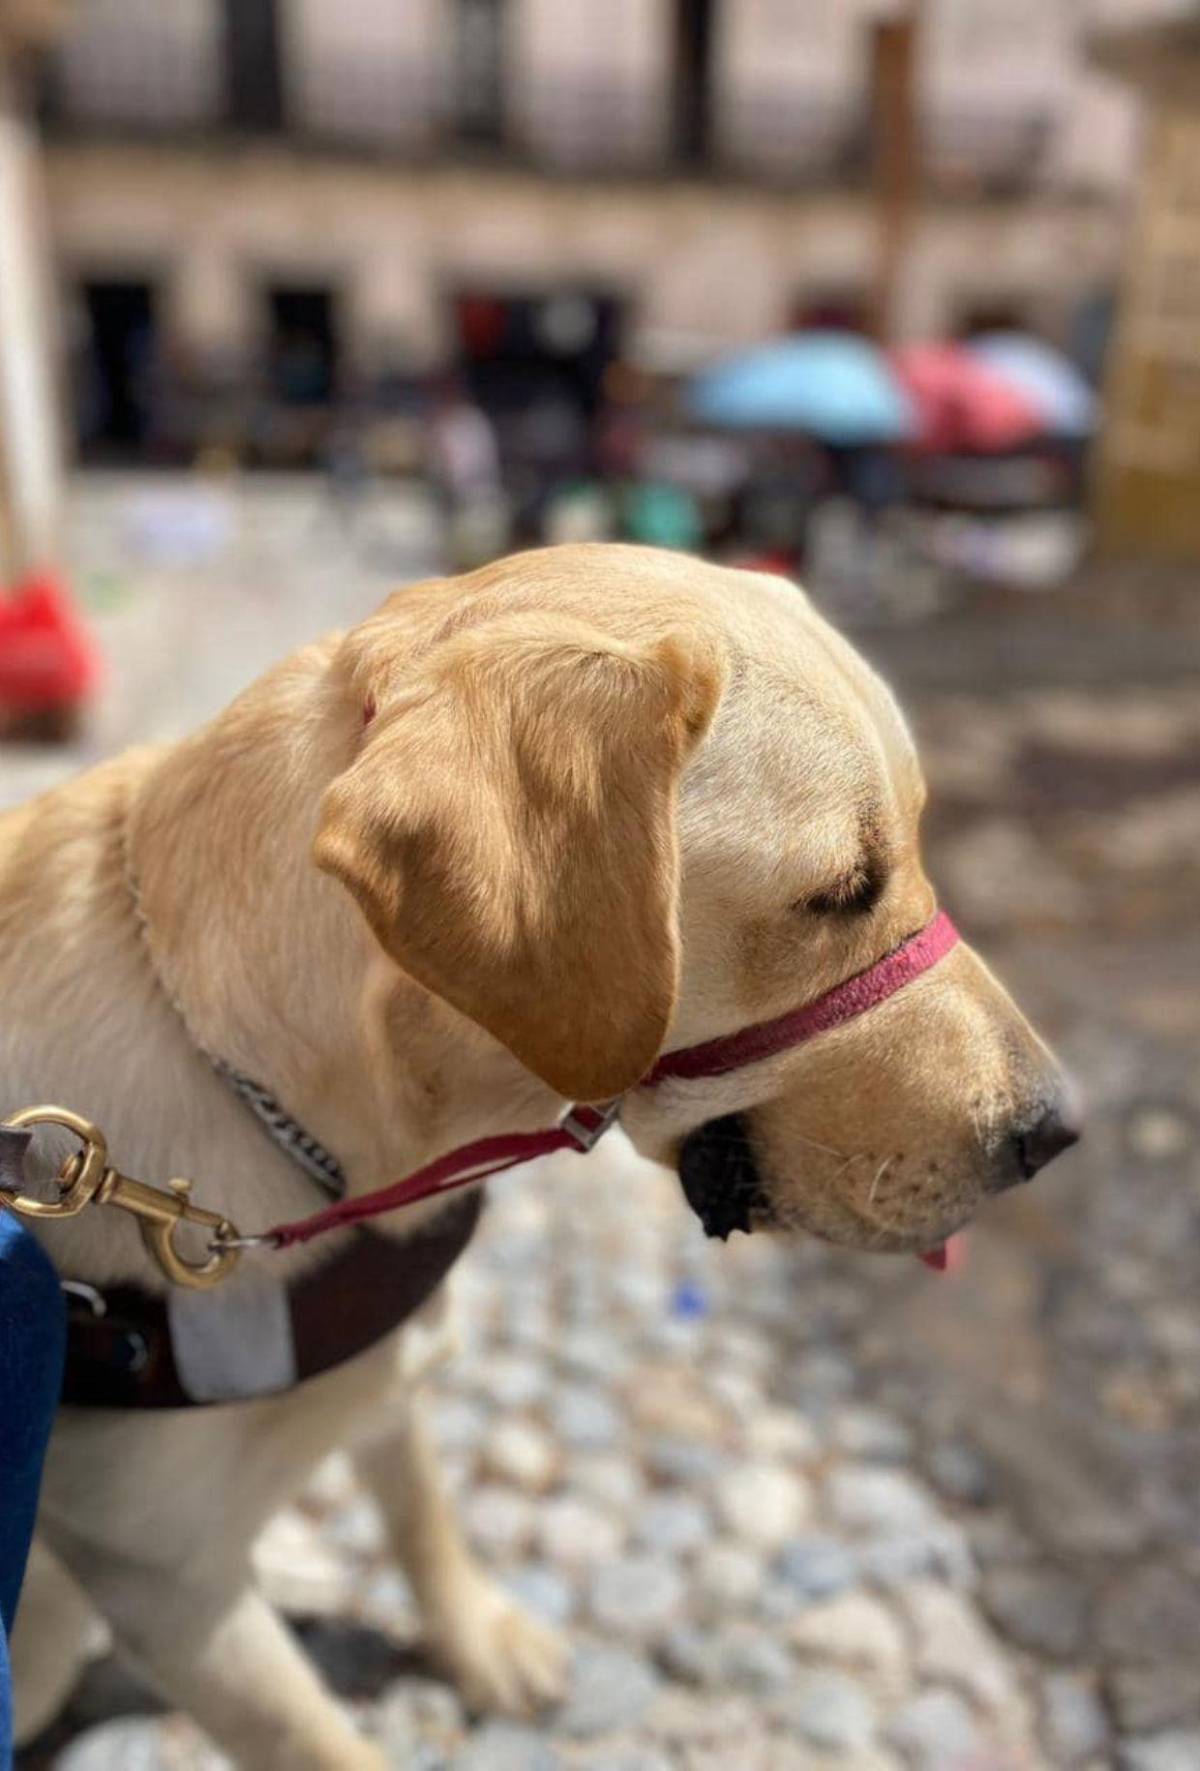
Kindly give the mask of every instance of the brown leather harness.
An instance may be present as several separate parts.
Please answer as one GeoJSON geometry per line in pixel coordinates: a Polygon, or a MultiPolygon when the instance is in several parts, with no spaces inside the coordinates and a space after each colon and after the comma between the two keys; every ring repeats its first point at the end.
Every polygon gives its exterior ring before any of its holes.
{"type": "MultiPolygon", "coordinates": [[[[303,1274],[286,1288],[286,1327],[293,1353],[292,1383],[301,1382],[337,1367],[399,1328],[427,1303],[470,1241],[481,1215],[482,1194],[473,1192],[449,1203],[428,1225],[399,1241],[362,1230],[322,1265],[303,1274]]],[[[172,1408],[228,1401],[231,1397],[193,1394],[177,1357],[168,1297],[125,1284],[91,1294],[83,1288],[69,1290],[68,1340],[61,1401],[76,1406],[119,1408],[172,1408]]],[[[225,1309],[225,1296],[205,1298],[208,1309],[225,1309]]]]}

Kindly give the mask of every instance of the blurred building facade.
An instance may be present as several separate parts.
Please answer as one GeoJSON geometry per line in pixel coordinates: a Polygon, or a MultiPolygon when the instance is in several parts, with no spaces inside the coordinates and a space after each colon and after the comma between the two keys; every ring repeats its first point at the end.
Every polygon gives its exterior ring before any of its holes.
{"type": "MultiPolygon", "coordinates": [[[[488,327],[486,302],[520,301],[531,315],[531,350],[572,353],[600,328],[627,354],[664,367],[815,319],[856,323],[865,311],[877,242],[871,179],[871,28],[896,8],[868,0],[327,0],[91,0],[78,8],[42,83],[51,215],[68,342],[77,359],[82,424],[136,448],[151,404],[161,409],[175,383],[235,385],[249,366],[282,391],[320,402],[347,384],[445,362],[488,327]]],[[[1136,146],[1136,100],[1085,60],[1084,28],[1154,10],[1150,0],[924,0],[916,85],[921,144],[917,205],[894,321],[907,337],[1013,322],[1063,337],[1112,284],[1136,146]]]]}

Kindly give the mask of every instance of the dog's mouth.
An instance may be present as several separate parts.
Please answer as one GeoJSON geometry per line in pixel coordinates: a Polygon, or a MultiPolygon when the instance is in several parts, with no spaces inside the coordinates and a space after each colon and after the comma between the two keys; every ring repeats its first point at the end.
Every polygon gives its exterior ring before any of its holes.
{"type": "Polygon", "coordinates": [[[752,1231],[756,1216],[761,1221],[770,1210],[742,1115],[735,1114],[702,1125],[684,1140],[679,1157],[679,1174],[683,1193],[707,1236],[726,1240],[733,1230],[752,1231]]]}
{"type": "MultiPolygon", "coordinates": [[[[734,1230],[746,1233],[770,1225],[773,1215],[742,1114],[734,1114],[703,1124],[685,1138],[679,1152],[678,1169],[683,1194],[707,1236],[725,1241],[734,1230]]],[[[951,1262],[949,1238],[917,1253],[917,1258],[933,1271],[944,1273],[951,1262]]]]}

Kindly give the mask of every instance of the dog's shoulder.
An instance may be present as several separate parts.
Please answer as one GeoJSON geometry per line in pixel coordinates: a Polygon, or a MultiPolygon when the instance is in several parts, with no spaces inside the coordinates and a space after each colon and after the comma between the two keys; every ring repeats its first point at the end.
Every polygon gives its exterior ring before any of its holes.
{"type": "Polygon", "coordinates": [[[119,845],[116,841],[133,798],[166,749],[162,746],[142,746],[130,750],[0,814],[0,920],[23,909],[31,895],[43,910],[62,897],[78,894],[119,845]]]}

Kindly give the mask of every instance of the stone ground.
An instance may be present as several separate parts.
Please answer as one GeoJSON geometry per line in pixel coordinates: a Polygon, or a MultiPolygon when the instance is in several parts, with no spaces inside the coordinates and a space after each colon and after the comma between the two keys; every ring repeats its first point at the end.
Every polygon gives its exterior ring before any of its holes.
{"type": "MultiPolygon", "coordinates": [[[[706,1246],[670,1178],[615,1146],[495,1185],[485,1233],[462,1273],[467,1346],[433,1388],[437,1426],[473,1538],[533,1608],[568,1624],[577,1650],[568,1702],[534,1727],[470,1719],[421,1659],[408,1594],[383,1554],[376,1519],[337,1460],[260,1544],[261,1575],[337,1688],[403,1766],[468,1770],[824,1767],[999,1771],[1048,1766],[1190,1771],[1200,1766],[1200,1001],[1200,609],[1190,585],[1129,571],[1092,577],[1053,597],[974,596],[924,623],[860,634],[913,709],[931,780],[930,853],[945,899],[1072,1063],[1092,1104],[1087,1141],[1039,1184],[988,1209],[951,1272],[746,1239],[706,1246]]],[[[427,569],[435,542],[419,504],[376,505],[347,533],[310,487],[276,481],[198,505],[174,483],[88,480],[78,490],[73,531],[78,580],[111,658],[110,682],[89,731],[73,751],[0,753],[0,799],[16,798],[128,738],[182,731],[285,648],[372,605],[383,583],[427,569]]],[[[91,1672],[58,1729],[24,1758],[21,1771],[206,1771],[221,1761],[106,1659],[91,1672]]]]}

